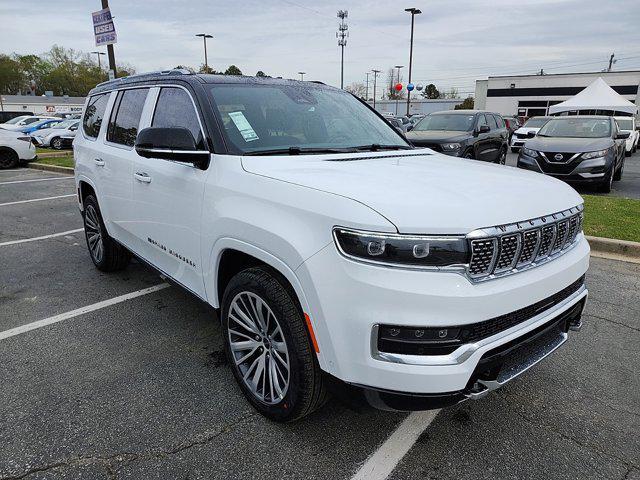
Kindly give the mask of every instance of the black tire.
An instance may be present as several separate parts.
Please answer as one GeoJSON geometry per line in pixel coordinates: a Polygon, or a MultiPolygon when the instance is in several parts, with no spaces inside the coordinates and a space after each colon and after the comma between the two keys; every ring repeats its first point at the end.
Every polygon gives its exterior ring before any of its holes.
{"type": "Polygon", "coordinates": [[[519,149],[520,148],[511,147],[511,152],[514,153],[518,153],[519,149]]]}
{"type": "Polygon", "coordinates": [[[496,161],[497,164],[506,165],[507,148],[506,147],[502,149],[499,156],[496,161]]]}
{"type": "MultiPolygon", "coordinates": [[[[293,290],[285,279],[276,272],[266,267],[254,267],[242,271],[234,276],[226,287],[222,303],[221,318],[226,355],[234,375],[244,395],[257,411],[274,421],[287,422],[296,420],[311,413],[322,405],[327,400],[327,394],[320,369],[303,314],[293,290]],[[259,361],[255,369],[246,365],[254,363],[256,358],[264,355],[265,367],[272,364],[283,365],[277,362],[273,346],[275,342],[268,332],[253,332],[245,327],[244,332],[252,336],[260,346],[257,351],[255,346],[232,353],[231,344],[230,321],[234,332],[243,330],[239,323],[229,317],[232,304],[238,306],[238,299],[247,299],[246,295],[258,297],[273,314],[271,325],[279,325],[286,347],[289,366],[288,384],[284,395],[271,395],[267,390],[266,367],[264,376],[260,373],[255,394],[243,379],[243,373],[252,377],[261,365],[259,361]],[[243,358],[247,349],[250,355],[246,361],[238,365],[236,361],[243,358]],[[261,399],[259,389],[261,380],[263,386],[261,399]]],[[[236,336],[235,342],[242,340],[244,336],[236,336]]],[[[234,307],[234,317],[239,315],[234,307]]],[[[267,310],[260,310],[267,315],[267,310]]]]}
{"type": "Polygon", "coordinates": [[[613,180],[616,181],[620,181],[622,178],[624,167],[625,161],[623,157],[623,159],[619,169],[617,170],[613,176],[613,180]]]}
{"type": "Polygon", "coordinates": [[[83,202],[83,216],[86,241],[90,256],[95,266],[100,270],[106,272],[111,272],[124,269],[130,261],[131,255],[129,251],[110,237],[108,234],[103,221],[97,200],[93,195],[88,195],[83,202]]]}
{"type": "Polygon", "coordinates": [[[19,162],[19,158],[16,152],[10,149],[2,149],[0,152],[0,169],[8,169],[15,168],[19,162]]]}
{"type": "Polygon", "coordinates": [[[605,193],[610,193],[612,189],[612,183],[614,174],[613,169],[614,171],[614,167],[612,167],[605,175],[604,180],[600,183],[599,188],[598,188],[600,192],[605,193]]]}
{"type": "Polygon", "coordinates": [[[50,146],[54,149],[57,150],[62,150],[63,146],[63,144],[62,139],[58,137],[54,137],[50,142],[50,146]]]}
{"type": "Polygon", "coordinates": [[[470,159],[475,159],[472,149],[468,149],[463,155],[463,158],[470,159]]]}

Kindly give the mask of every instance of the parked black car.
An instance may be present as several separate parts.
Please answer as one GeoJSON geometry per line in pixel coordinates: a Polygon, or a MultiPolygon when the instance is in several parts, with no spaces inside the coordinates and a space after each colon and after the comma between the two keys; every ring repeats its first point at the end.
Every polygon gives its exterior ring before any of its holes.
{"type": "Polygon", "coordinates": [[[411,131],[406,134],[406,138],[416,147],[426,147],[449,155],[505,164],[508,145],[508,131],[502,117],[496,113],[473,110],[458,110],[454,111],[436,112],[424,117],[411,131]]]}
{"type": "Polygon", "coordinates": [[[600,116],[567,116],[552,118],[542,127],[534,138],[526,141],[519,154],[517,166],[556,177],[570,183],[588,183],[596,185],[602,192],[610,192],[613,180],[620,180],[623,173],[625,157],[625,140],[630,135],[619,131],[617,124],[612,117],[600,116]]]}

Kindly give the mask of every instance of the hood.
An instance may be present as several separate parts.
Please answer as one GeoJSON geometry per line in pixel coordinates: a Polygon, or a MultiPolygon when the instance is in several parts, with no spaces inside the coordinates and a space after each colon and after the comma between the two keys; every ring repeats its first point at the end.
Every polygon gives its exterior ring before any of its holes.
{"type": "Polygon", "coordinates": [[[609,148],[615,144],[611,138],[574,138],[544,137],[537,136],[527,141],[526,146],[528,148],[545,152],[556,152],[577,153],[594,151],[609,148]]]}
{"type": "Polygon", "coordinates": [[[247,156],[242,158],[243,168],[248,172],[346,197],[367,205],[392,222],[401,233],[465,234],[475,229],[526,220],[564,210],[582,203],[582,199],[572,188],[560,181],[544,175],[510,167],[451,157],[424,149],[411,152],[403,151],[357,154],[282,156],[247,156]]]}
{"type": "Polygon", "coordinates": [[[470,136],[470,132],[452,131],[429,130],[425,131],[410,130],[405,136],[411,142],[418,142],[422,141],[427,142],[457,142],[466,139],[470,136]]]}

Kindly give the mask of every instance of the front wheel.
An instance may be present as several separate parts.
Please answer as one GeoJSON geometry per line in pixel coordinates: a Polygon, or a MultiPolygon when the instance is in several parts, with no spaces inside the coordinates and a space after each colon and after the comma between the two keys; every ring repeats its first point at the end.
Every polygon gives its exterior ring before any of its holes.
{"type": "Polygon", "coordinates": [[[496,163],[503,165],[506,165],[506,160],[507,152],[506,147],[502,149],[500,154],[498,158],[496,163]]]}
{"type": "Polygon", "coordinates": [[[620,181],[622,178],[624,168],[625,160],[623,159],[620,167],[615,173],[613,176],[613,180],[616,181],[620,181]]]}
{"type": "Polygon", "coordinates": [[[511,152],[514,153],[518,153],[519,149],[514,147],[511,147],[511,152]]]}
{"type": "Polygon", "coordinates": [[[612,184],[614,175],[614,171],[615,167],[613,165],[609,172],[606,173],[604,178],[602,182],[599,186],[599,190],[603,193],[610,193],[612,189],[612,184]]]}
{"type": "Polygon", "coordinates": [[[53,149],[57,150],[61,150],[63,147],[62,139],[58,137],[55,137],[55,138],[51,140],[50,144],[53,149]]]}
{"type": "Polygon", "coordinates": [[[471,149],[469,149],[463,154],[463,158],[470,159],[475,159],[473,152],[471,149]]]}
{"type": "Polygon", "coordinates": [[[222,323],[226,354],[234,375],[245,397],[261,414],[275,421],[284,422],[296,420],[312,412],[324,403],[326,396],[321,373],[312,344],[306,328],[305,319],[293,292],[284,279],[266,267],[257,267],[244,270],[232,277],[225,291],[222,304],[222,323]]]}
{"type": "Polygon", "coordinates": [[[96,198],[92,195],[88,195],[83,201],[84,210],[83,213],[85,236],[89,252],[94,265],[101,271],[109,272],[124,269],[128,264],[130,260],[130,255],[129,251],[119,244],[108,235],[104,223],[96,198]]]}
{"type": "Polygon", "coordinates": [[[5,150],[0,150],[0,169],[9,169],[14,168],[18,165],[19,161],[18,156],[16,152],[12,150],[7,149],[5,150]]]}

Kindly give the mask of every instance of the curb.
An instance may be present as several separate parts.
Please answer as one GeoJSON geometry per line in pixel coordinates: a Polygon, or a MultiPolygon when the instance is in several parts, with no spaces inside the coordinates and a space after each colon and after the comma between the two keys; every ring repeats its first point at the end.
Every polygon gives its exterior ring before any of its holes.
{"type": "Polygon", "coordinates": [[[601,237],[585,236],[591,247],[592,255],[597,257],[608,258],[635,263],[640,263],[640,242],[626,241],[601,237]]]}
{"type": "Polygon", "coordinates": [[[49,152],[45,153],[42,153],[38,154],[38,158],[51,158],[64,157],[69,155],[68,152],[49,152]]]}
{"type": "Polygon", "coordinates": [[[74,174],[74,169],[69,167],[64,167],[60,166],[43,164],[39,163],[29,163],[28,168],[39,170],[72,175],[74,174]]]}

